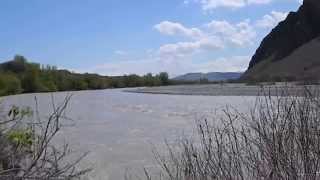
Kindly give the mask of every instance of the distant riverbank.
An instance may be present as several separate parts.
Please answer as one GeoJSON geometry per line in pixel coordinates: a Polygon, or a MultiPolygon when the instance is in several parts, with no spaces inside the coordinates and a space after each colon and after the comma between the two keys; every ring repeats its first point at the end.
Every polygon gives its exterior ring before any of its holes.
{"type": "Polygon", "coordinates": [[[171,86],[151,87],[139,88],[135,89],[125,90],[126,92],[139,93],[159,94],[178,95],[190,95],[213,96],[249,96],[270,95],[274,96],[277,95],[298,95],[304,92],[305,88],[307,88],[312,92],[320,90],[320,86],[316,85],[300,86],[292,84],[279,83],[275,85],[254,85],[250,86],[242,83],[232,83],[228,84],[221,84],[199,85],[181,85],[171,86]],[[286,94],[281,93],[286,92],[286,94]]]}

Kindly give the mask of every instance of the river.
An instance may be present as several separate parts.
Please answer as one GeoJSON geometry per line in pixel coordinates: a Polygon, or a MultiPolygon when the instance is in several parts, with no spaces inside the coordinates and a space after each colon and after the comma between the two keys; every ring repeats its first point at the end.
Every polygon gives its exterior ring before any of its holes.
{"type": "Polygon", "coordinates": [[[165,140],[174,143],[174,141],[183,135],[191,136],[193,133],[195,120],[206,118],[211,119],[221,116],[221,110],[227,106],[231,106],[243,111],[247,111],[253,104],[255,97],[236,96],[198,96],[176,95],[160,95],[123,92],[120,88],[112,90],[83,91],[75,92],[43,93],[39,94],[28,94],[5,97],[2,102],[2,106],[9,107],[12,105],[21,106],[28,106],[35,109],[35,97],[37,97],[40,111],[42,115],[49,114],[52,109],[52,96],[56,104],[62,101],[68,94],[72,94],[72,98],[67,109],[66,115],[73,120],[65,120],[65,126],[59,136],[69,143],[74,150],[78,152],[85,152],[89,151],[89,154],[82,163],[82,166],[88,166],[94,169],[88,176],[88,179],[97,180],[114,180],[123,179],[126,170],[137,174],[144,167],[149,167],[154,165],[153,157],[151,151],[154,146],[161,147],[165,140]]]}

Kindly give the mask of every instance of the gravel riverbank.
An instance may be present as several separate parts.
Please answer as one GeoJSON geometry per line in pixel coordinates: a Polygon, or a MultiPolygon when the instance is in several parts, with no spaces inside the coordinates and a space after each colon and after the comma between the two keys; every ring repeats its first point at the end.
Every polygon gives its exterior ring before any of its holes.
{"type": "Polygon", "coordinates": [[[303,93],[306,88],[312,92],[319,91],[320,87],[319,85],[299,86],[298,85],[290,84],[279,83],[275,85],[268,85],[250,86],[243,84],[237,83],[239,84],[221,84],[199,85],[183,85],[171,86],[151,87],[139,88],[135,89],[125,90],[126,92],[141,93],[158,94],[181,95],[191,95],[214,96],[257,96],[262,95],[269,94],[273,96],[276,95],[280,95],[286,92],[286,95],[295,95],[303,93]]]}

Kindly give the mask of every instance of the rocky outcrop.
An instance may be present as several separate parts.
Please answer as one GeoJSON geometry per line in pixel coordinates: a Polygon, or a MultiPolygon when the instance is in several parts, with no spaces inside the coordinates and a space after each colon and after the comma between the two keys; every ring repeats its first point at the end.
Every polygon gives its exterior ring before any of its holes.
{"type": "Polygon", "coordinates": [[[248,71],[244,75],[245,79],[246,78],[257,76],[257,74],[252,74],[253,69],[259,64],[263,63],[265,64],[267,63],[262,61],[268,61],[269,64],[282,60],[292,54],[296,50],[300,47],[309,42],[320,36],[320,0],[304,0],[303,4],[297,12],[291,12],[286,19],[278,24],[263,40],[260,46],[256,51],[249,65],[248,71]]]}
{"type": "Polygon", "coordinates": [[[244,76],[246,80],[269,81],[269,80],[276,81],[282,81],[284,80],[289,81],[300,80],[313,82],[311,81],[316,80],[320,80],[320,36],[314,39],[298,48],[288,56],[280,60],[272,62],[268,60],[263,61],[259,63],[252,68],[248,70],[244,76]]]}

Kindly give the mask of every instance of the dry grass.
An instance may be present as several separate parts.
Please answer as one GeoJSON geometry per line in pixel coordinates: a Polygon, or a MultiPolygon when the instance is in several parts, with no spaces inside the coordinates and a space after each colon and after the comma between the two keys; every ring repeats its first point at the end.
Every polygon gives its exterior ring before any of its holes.
{"type": "Polygon", "coordinates": [[[320,104],[319,95],[306,89],[303,96],[284,96],[286,92],[285,89],[280,96],[272,97],[267,94],[257,99],[256,104],[249,114],[243,114],[234,109],[226,109],[224,118],[214,119],[214,121],[203,120],[197,122],[197,138],[193,139],[186,138],[182,140],[176,145],[167,145],[168,152],[164,155],[155,151],[155,156],[158,165],[161,169],[156,175],[145,170],[145,179],[182,180],[206,180],[225,179],[232,180],[265,179],[276,180],[281,179],[312,180],[319,179],[320,167],[320,104]],[[213,126],[213,122],[220,121],[220,127],[213,126]]]}

